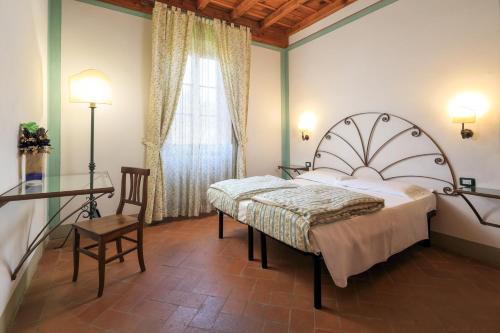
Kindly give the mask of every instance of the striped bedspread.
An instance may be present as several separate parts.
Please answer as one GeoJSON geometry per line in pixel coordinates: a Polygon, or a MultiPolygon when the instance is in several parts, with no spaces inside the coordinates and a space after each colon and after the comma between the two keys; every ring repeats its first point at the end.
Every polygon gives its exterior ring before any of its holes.
{"type": "Polygon", "coordinates": [[[258,176],[241,179],[231,179],[218,182],[211,185],[207,192],[207,198],[212,205],[219,210],[235,218],[238,216],[239,202],[242,200],[247,200],[257,194],[285,188],[295,188],[297,185],[277,177],[268,175],[266,176],[258,176]]]}
{"type": "Polygon", "coordinates": [[[210,187],[221,191],[225,193],[234,200],[242,200],[249,199],[255,195],[260,193],[264,193],[272,190],[297,187],[297,185],[283,179],[273,176],[268,175],[264,176],[257,176],[240,179],[231,179],[218,182],[211,185],[210,187]]]}
{"type": "Polygon", "coordinates": [[[247,224],[293,247],[306,252],[313,252],[309,239],[309,230],[313,225],[323,223],[330,223],[351,218],[351,217],[375,212],[385,207],[383,199],[335,187],[322,185],[306,185],[299,188],[281,190],[260,194],[252,197],[252,202],[247,209],[247,224]]]}
{"type": "Polygon", "coordinates": [[[224,192],[214,188],[210,187],[207,191],[207,199],[216,209],[225,213],[236,219],[237,219],[238,215],[239,207],[239,201],[234,200],[228,195],[224,192]]]}

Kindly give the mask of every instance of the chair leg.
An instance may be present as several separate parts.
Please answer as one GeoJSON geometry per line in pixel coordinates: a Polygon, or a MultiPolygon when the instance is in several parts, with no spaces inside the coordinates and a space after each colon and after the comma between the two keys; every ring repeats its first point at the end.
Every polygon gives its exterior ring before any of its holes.
{"type": "Polygon", "coordinates": [[[99,278],[99,282],[98,297],[101,297],[103,293],[105,278],[105,269],[106,251],[105,242],[101,239],[100,238],[98,245],[98,264],[99,278]]]}
{"type": "Polygon", "coordinates": [[[218,211],[218,215],[219,229],[219,239],[223,239],[223,229],[224,225],[223,223],[224,215],[222,211],[218,211]]]}
{"type": "Polygon", "coordinates": [[[266,238],[266,234],[262,232],[260,232],[261,246],[261,266],[263,269],[267,269],[268,268],[267,261],[267,249],[266,238]]]}
{"type": "Polygon", "coordinates": [[[254,259],[254,253],[253,234],[253,227],[249,226],[248,227],[248,259],[249,261],[253,261],[254,259]]]}
{"type": "Polygon", "coordinates": [[[73,259],[74,269],[72,281],[75,282],[77,281],[79,270],[79,255],[80,239],[80,235],[77,229],[75,227],[74,230],[73,251],[73,259]]]}
{"type": "MultiPolygon", "coordinates": [[[[116,239],[116,246],[117,254],[122,253],[122,246],[121,237],[120,237],[116,239]]],[[[124,256],[122,255],[119,260],[120,262],[124,262],[124,256]]]]}
{"type": "Polygon", "coordinates": [[[139,263],[141,271],[142,272],[144,272],[146,269],[144,261],[143,252],[143,231],[142,227],[139,227],[137,230],[137,250],[139,263]]]}

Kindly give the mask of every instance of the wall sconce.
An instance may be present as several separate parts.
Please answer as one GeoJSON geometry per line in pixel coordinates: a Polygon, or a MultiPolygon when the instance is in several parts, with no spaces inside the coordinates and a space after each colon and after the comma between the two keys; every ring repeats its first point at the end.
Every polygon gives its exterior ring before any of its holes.
{"type": "Polygon", "coordinates": [[[465,123],[474,123],[476,120],[476,116],[485,112],[489,105],[488,101],[482,94],[475,92],[465,92],[453,97],[448,104],[448,109],[453,123],[462,123],[461,135],[463,139],[467,139],[473,137],[473,131],[465,128],[465,123]]]}
{"type": "Polygon", "coordinates": [[[310,112],[303,112],[300,117],[298,124],[298,128],[301,133],[302,140],[305,141],[309,140],[311,131],[314,129],[316,121],[314,114],[310,112]]]}

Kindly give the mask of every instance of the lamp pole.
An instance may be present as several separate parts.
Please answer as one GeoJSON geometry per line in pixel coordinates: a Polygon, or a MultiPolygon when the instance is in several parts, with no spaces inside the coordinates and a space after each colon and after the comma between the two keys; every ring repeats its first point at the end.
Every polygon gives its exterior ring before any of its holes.
{"type": "Polygon", "coordinates": [[[81,216],[91,219],[101,216],[95,201],[95,196],[93,192],[94,186],[95,165],[94,156],[95,108],[97,104],[111,104],[112,94],[110,80],[101,72],[94,69],[88,69],[70,77],[70,102],[75,103],[84,103],[88,105],[91,113],[90,136],[90,161],[88,165],[90,181],[89,180],[90,192],[88,198],[90,202],[81,212],[78,216],[76,220],[81,216]]]}
{"type": "MultiPolygon", "coordinates": [[[[94,122],[96,103],[90,103],[91,115],[91,127],[90,150],[90,160],[89,164],[90,178],[90,189],[93,190],[94,174],[95,169],[94,154],[94,122]]],[[[97,209],[97,204],[94,200],[94,196],[92,192],[90,195],[89,212],[89,218],[92,219],[96,217],[100,217],[100,213],[97,209]]]]}

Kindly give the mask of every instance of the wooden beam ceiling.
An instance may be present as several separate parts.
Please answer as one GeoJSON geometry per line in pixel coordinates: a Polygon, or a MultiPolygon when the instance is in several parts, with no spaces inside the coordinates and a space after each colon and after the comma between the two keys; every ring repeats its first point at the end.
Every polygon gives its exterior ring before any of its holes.
{"type": "Polygon", "coordinates": [[[232,19],[235,19],[240,17],[243,15],[249,10],[257,3],[261,0],[243,0],[234,8],[231,14],[232,19]]]}
{"type": "Polygon", "coordinates": [[[197,9],[200,10],[204,10],[211,1],[209,0],[197,0],[197,9]]]}
{"type": "MultiPolygon", "coordinates": [[[[288,47],[288,37],[323,18],[343,8],[356,0],[293,0],[289,1],[283,0],[156,0],[185,10],[192,11],[200,16],[219,19],[232,23],[249,27],[252,33],[252,40],[283,48],[288,47]]],[[[155,0],[98,0],[108,3],[140,12],[151,14],[155,0]]]]}
{"type": "Polygon", "coordinates": [[[273,12],[262,21],[261,28],[262,31],[269,27],[290,13],[307,1],[308,0],[293,0],[291,1],[286,1],[283,5],[273,12]]]}
{"type": "Polygon", "coordinates": [[[312,14],[296,24],[290,29],[288,31],[290,35],[295,33],[307,27],[320,20],[341,9],[348,5],[357,0],[334,0],[327,5],[316,12],[312,14]]]}

